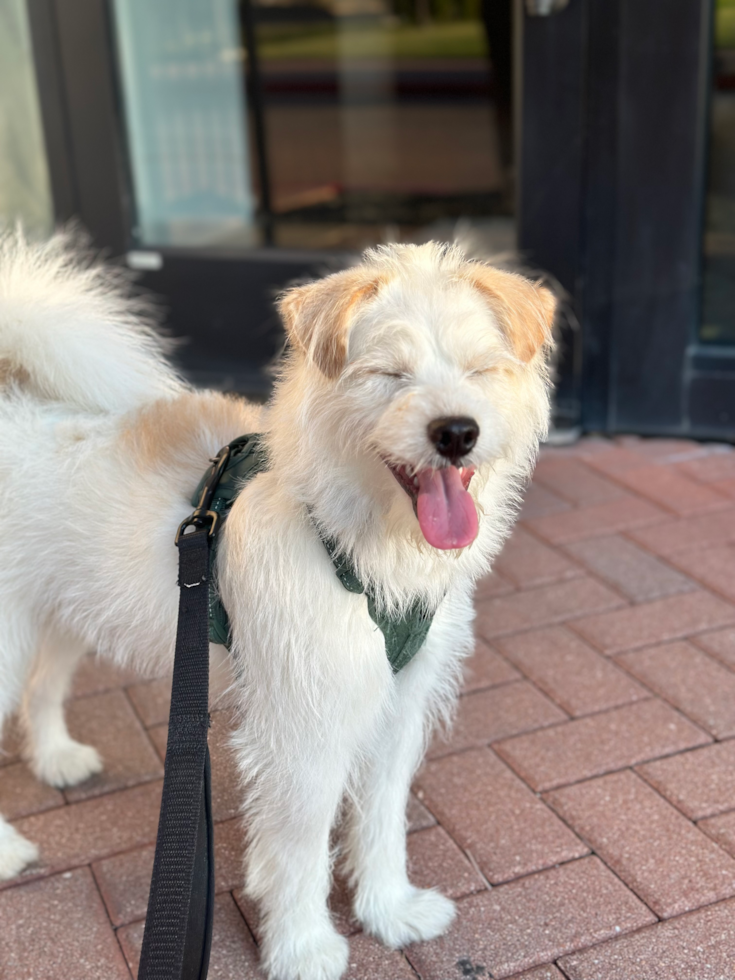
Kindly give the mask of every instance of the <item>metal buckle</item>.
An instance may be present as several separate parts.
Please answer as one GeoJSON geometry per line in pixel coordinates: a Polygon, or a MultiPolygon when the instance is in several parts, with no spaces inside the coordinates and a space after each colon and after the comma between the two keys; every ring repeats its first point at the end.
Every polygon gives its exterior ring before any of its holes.
{"type": "Polygon", "coordinates": [[[219,517],[218,513],[210,509],[215,490],[225,470],[230,457],[230,446],[225,446],[212,461],[212,473],[206,481],[202,490],[198,504],[193,513],[181,523],[176,533],[175,542],[177,546],[186,529],[191,526],[201,529],[208,526],[208,537],[213,538],[219,522],[219,517]]]}
{"type": "Polygon", "coordinates": [[[204,528],[209,522],[208,533],[208,538],[213,537],[219,520],[219,515],[213,511],[200,511],[198,507],[193,513],[180,524],[175,537],[175,544],[178,545],[187,528],[192,526],[198,529],[204,528]]]}

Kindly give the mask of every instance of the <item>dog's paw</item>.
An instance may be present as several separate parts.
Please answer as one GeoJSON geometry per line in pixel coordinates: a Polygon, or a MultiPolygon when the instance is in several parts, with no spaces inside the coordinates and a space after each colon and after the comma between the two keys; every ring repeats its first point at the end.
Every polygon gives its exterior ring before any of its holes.
{"type": "Polygon", "coordinates": [[[0,819],[0,880],[6,880],[15,877],[28,865],[38,860],[39,855],[38,847],[24,837],[13,827],[0,819]]]}
{"type": "Polygon", "coordinates": [[[433,889],[419,889],[409,885],[401,894],[391,898],[382,894],[378,900],[357,900],[355,913],[365,929],[390,948],[400,949],[412,943],[429,940],[441,935],[448,929],[456,914],[455,903],[433,889]]]}
{"type": "Polygon", "coordinates": [[[288,933],[280,935],[275,941],[268,939],[263,944],[263,965],[270,980],[338,980],[346,970],[349,956],[348,941],[328,924],[323,926],[295,935],[288,933]]]}
{"type": "Polygon", "coordinates": [[[103,762],[95,747],[70,740],[50,751],[36,754],[32,760],[31,767],[38,779],[58,789],[75,786],[103,770],[103,762]]]}

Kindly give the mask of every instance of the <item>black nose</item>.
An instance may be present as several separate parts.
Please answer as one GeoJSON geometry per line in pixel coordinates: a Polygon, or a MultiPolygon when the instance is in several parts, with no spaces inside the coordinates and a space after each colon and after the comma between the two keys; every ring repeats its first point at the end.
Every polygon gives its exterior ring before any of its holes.
{"type": "Polygon", "coordinates": [[[429,423],[428,428],[429,438],[436,448],[438,453],[456,465],[459,460],[473,449],[479,435],[479,427],[474,419],[467,417],[445,417],[436,419],[429,423]]]}

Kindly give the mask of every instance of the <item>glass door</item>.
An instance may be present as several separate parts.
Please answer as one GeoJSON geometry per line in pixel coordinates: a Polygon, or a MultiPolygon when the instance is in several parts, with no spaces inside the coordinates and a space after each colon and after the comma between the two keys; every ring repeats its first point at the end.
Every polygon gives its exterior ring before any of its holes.
{"type": "Polygon", "coordinates": [[[504,252],[515,247],[513,134],[511,122],[512,0],[156,0],[27,0],[57,219],[75,218],[90,231],[96,244],[125,257],[144,285],[164,299],[169,329],[187,341],[178,350],[182,366],[196,381],[254,392],[270,385],[264,370],[283,341],[273,306],[274,295],[290,281],[345,266],[362,248],[383,242],[462,238],[478,256],[504,252]]]}
{"type": "Polygon", "coordinates": [[[20,220],[29,231],[42,234],[51,231],[53,221],[50,185],[44,145],[28,18],[23,0],[6,0],[0,6],[0,215],[4,224],[11,225],[20,220]]]}
{"type": "Polygon", "coordinates": [[[168,308],[167,323],[183,339],[180,362],[196,381],[247,390],[269,386],[262,370],[282,344],[272,298],[288,282],[343,266],[363,247],[382,242],[453,238],[458,232],[480,257],[518,246],[525,265],[551,274],[566,292],[558,369],[557,414],[588,431],[657,433],[735,439],[734,249],[732,65],[734,0],[666,0],[666,12],[653,0],[161,0],[27,0],[56,218],[77,217],[100,245],[127,259],[168,308]]]}
{"type": "Polygon", "coordinates": [[[254,178],[251,172],[238,12],[232,0],[155,0],[113,0],[112,9],[125,125],[124,137],[132,183],[135,219],[129,232],[138,247],[205,247],[209,245],[249,246],[256,242],[254,178]]]}
{"type": "Polygon", "coordinates": [[[708,164],[703,252],[703,301],[699,340],[706,345],[735,345],[735,0],[715,0],[708,138],[708,164]]]}
{"type": "Polygon", "coordinates": [[[301,0],[272,3],[261,0],[253,8],[270,186],[272,242],[279,247],[355,250],[387,240],[415,241],[435,237],[452,240],[458,222],[481,238],[489,249],[513,247],[510,151],[507,81],[491,68],[490,49],[507,54],[510,44],[510,2],[505,24],[497,24],[475,0],[332,0],[309,4],[301,0]]]}
{"type": "Polygon", "coordinates": [[[137,248],[250,248],[264,246],[294,250],[354,251],[382,241],[454,237],[458,224],[478,237],[477,246],[496,252],[514,246],[509,74],[511,4],[500,18],[489,0],[414,0],[205,0],[164,0],[152,5],[142,0],[113,0],[112,16],[135,218],[130,234],[137,248]],[[497,68],[491,69],[490,48],[497,52],[497,68]]]}
{"type": "Polygon", "coordinates": [[[562,389],[575,402],[571,353],[578,351],[582,380],[577,390],[583,430],[735,439],[735,0],[570,0],[566,4],[524,0],[522,47],[522,147],[519,165],[519,237],[521,248],[541,267],[550,270],[565,289],[581,342],[563,344],[562,389]]]}

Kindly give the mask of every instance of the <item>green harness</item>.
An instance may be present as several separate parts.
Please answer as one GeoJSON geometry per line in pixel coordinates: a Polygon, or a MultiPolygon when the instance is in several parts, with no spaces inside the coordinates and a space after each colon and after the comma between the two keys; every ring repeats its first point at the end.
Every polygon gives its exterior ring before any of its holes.
{"type": "MultiPolygon", "coordinates": [[[[339,554],[336,541],[319,535],[334,565],[337,576],[346,590],[359,594],[366,594],[369,615],[384,635],[386,655],[394,674],[409,663],[423,645],[434,617],[420,600],[413,603],[403,616],[393,616],[377,610],[374,594],[362,584],[347,556],[339,554]]],[[[226,519],[239,492],[251,478],[269,469],[267,455],[259,433],[252,433],[240,437],[229,444],[230,454],[208,507],[218,515],[220,525],[226,519]]],[[[230,647],[231,639],[229,620],[218,591],[215,575],[211,575],[209,587],[209,636],[210,642],[230,647]]],[[[196,507],[203,489],[214,470],[211,466],[203,477],[192,498],[192,502],[196,507]]],[[[219,538],[215,535],[211,550],[211,562],[214,567],[219,538]]]]}

